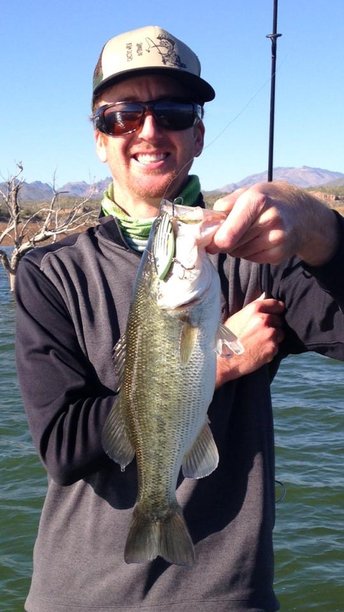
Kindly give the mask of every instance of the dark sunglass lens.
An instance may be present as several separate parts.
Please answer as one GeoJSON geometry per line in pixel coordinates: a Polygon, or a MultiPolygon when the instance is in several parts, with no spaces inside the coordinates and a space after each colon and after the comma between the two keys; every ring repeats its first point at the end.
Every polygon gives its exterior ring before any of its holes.
{"type": "Polygon", "coordinates": [[[192,127],[195,121],[196,115],[193,104],[189,103],[175,102],[158,102],[154,104],[154,115],[161,126],[167,129],[174,130],[183,130],[192,127]]]}
{"type": "Polygon", "coordinates": [[[141,108],[114,107],[109,108],[104,111],[103,118],[104,127],[107,134],[117,136],[132,132],[136,130],[139,127],[143,113],[143,109],[141,108]]]}

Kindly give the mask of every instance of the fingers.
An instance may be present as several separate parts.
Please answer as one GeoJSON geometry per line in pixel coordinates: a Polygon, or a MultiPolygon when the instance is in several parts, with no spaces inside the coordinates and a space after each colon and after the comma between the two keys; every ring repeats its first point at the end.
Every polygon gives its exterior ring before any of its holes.
{"type": "Polygon", "coordinates": [[[259,235],[259,229],[254,226],[256,222],[262,212],[266,202],[265,196],[250,190],[238,190],[218,200],[215,204],[218,210],[227,210],[228,216],[214,236],[212,245],[208,248],[210,252],[224,251],[232,254],[235,248],[239,248],[251,241],[259,235]]]}
{"type": "Polygon", "coordinates": [[[255,301],[256,309],[256,318],[260,320],[259,325],[266,330],[266,340],[272,342],[275,346],[271,345],[270,351],[274,357],[278,350],[278,346],[285,336],[284,327],[284,316],[285,307],[283,302],[270,298],[272,299],[257,300],[255,301]]]}
{"type": "Polygon", "coordinates": [[[225,323],[237,336],[240,340],[245,350],[251,357],[258,356],[257,361],[262,363],[261,359],[269,361],[274,357],[278,350],[278,347],[284,338],[284,312],[285,308],[283,302],[272,298],[265,299],[261,296],[230,317],[225,323]]]}
{"type": "Polygon", "coordinates": [[[246,191],[246,189],[242,188],[240,188],[227,195],[222,197],[215,201],[213,208],[215,210],[229,212],[231,211],[236,201],[240,195],[246,191]]]}
{"type": "Polygon", "coordinates": [[[277,264],[298,252],[299,244],[300,225],[299,220],[300,202],[292,189],[282,184],[273,183],[259,184],[245,190],[239,190],[217,201],[216,206],[228,212],[227,218],[215,234],[209,248],[209,252],[227,252],[233,256],[247,259],[259,263],[270,263],[277,264]]]}
{"type": "Polygon", "coordinates": [[[255,305],[257,312],[282,314],[285,310],[285,306],[283,301],[272,298],[267,298],[260,296],[258,299],[251,303],[255,305]]]}
{"type": "Polygon", "coordinates": [[[245,330],[245,337],[249,335],[251,340],[258,345],[257,350],[264,359],[268,362],[277,354],[279,347],[285,336],[284,325],[284,312],[285,308],[283,302],[272,299],[266,299],[262,300],[256,300],[253,304],[255,308],[255,313],[251,320],[252,326],[250,330],[245,330]]]}
{"type": "Polygon", "coordinates": [[[235,355],[229,359],[218,357],[217,362],[217,387],[225,382],[253,372],[265,364],[270,363],[277,354],[285,335],[283,327],[284,321],[283,313],[284,309],[283,302],[272,299],[266,299],[262,296],[232,316],[226,323],[239,337],[245,351],[240,355],[235,355]]]}

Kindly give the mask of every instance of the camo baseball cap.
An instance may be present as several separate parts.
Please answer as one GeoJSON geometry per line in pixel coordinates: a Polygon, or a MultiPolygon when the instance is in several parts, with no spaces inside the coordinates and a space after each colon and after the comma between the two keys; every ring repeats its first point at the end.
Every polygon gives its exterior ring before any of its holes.
{"type": "Polygon", "coordinates": [[[93,99],[105,88],[129,77],[145,74],[163,74],[171,76],[190,88],[195,101],[204,102],[212,100],[215,96],[215,92],[211,85],[200,77],[201,67],[198,57],[188,46],[171,34],[158,26],[146,26],[111,38],[103,47],[93,75],[93,99]]]}

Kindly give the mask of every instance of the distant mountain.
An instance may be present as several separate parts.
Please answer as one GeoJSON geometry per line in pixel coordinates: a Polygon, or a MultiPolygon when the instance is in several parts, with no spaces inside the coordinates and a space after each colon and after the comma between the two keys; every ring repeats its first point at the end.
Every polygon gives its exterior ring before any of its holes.
{"type": "MultiPolygon", "coordinates": [[[[274,180],[283,180],[301,188],[316,187],[327,185],[335,187],[344,185],[344,173],[335,172],[327,170],[303,166],[299,168],[275,168],[273,176],[274,180]]],[[[78,182],[70,182],[57,189],[65,196],[73,198],[82,198],[89,197],[98,201],[111,181],[110,176],[93,184],[90,184],[84,181],[78,182]]],[[[35,181],[30,183],[24,182],[21,189],[20,196],[22,201],[27,202],[33,202],[50,201],[53,194],[52,188],[49,184],[35,181]]],[[[236,183],[230,183],[221,188],[215,189],[210,193],[223,193],[230,192],[241,187],[247,187],[255,183],[267,180],[267,172],[250,175],[236,183]]],[[[7,184],[1,183],[0,189],[5,190],[7,184]]]]}
{"type": "Polygon", "coordinates": [[[89,184],[84,181],[80,182],[70,182],[62,186],[59,190],[65,192],[65,196],[79,197],[83,198],[87,197],[91,197],[93,199],[98,199],[102,197],[103,193],[110,183],[112,178],[108,177],[93,184],[89,184]]]}
{"type": "Polygon", "coordinates": [[[329,188],[344,187],[344,178],[338,178],[337,180],[331,181],[325,185],[325,186],[329,188]]]}
{"type": "MultiPolygon", "coordinates": [[[[92,199],[100,199],[104,191],[111,181],[110,176],[109,178],[90,184],[84,181],[78,182],[70,182],[60,187],[56,189],[63,197],[80,198],[90,197],[92,199]]],[[[30,183],[23,182],[20,192],[20,199],[24,202],[35,202],[50,201],[53,195],[53,191],[52,186],[47,183],[43,183],[39,181],[35,181],[30,183]]],[[[0,183],[0,189],[6,193],[6,183],[0,183]]]]}
{"type": "MultiPolygon", "coordinates": [[[[326,185],[330,183],[339,186],[344,185],[344,173],[335,172],[318,168],[312,168],[307,166],[303,166],[299,168],[285,167],[287,168],[276,167],[273,172],[273,179],[287,182],[301,188],[317,187],[326,185]]],[[[247,187],[259,182],[263,182],[267,180],[267,172],[263,172],[258,174],[250,175],[237,183],[233,183],[226,185],[217,191],[224,192],[230,192],[238,188],[247,187]]]]}
{"type": "Polygon", "coordinates": [[[43,183],[39,181],[35,181],[31,183],[23,182],[20,192],[20,196],[21,200],[26,201],[41,201],[51,199],[52,195],[52,189],[47,183],[43,183]]]}

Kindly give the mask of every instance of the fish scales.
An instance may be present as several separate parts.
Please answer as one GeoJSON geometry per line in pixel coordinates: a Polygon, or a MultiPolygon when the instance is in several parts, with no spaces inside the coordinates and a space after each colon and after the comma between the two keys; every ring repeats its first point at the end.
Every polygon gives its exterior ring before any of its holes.
{"type": "MultiPolygon", "coordinates": [[[[146,507],[151,506],[152,512],[175,499],[175,488],[181,463],[186,450],[204,423],[204,410],[197,419],[200,401],[210,403],[213,392],[215,371],[215,353],[202,350],[202,345],[210,346],[214,339],[200,330],[199,340],[188,363],[182,364],[180,358],[180,343],[184,321],[159,309],[151,293],[148,300],[146,296],[147,287],[151,287],[151,280],[147,273],[142,281],[142,290],[138,289],[137,301],[131,315],[135,323],[133,330],[136,337],[128,342],[128,367],[125,372],[124,385],[129,391],[126,409],[129,423],[128,428],[135,436],[133,444],[136,449],[138,468],[140,498],[145,500],[146,507]],[[167,472],[168,478],[161,479],[161,473],[166,473],[169,464],[171,469],[167,472]],[[133,377],[137,381],[132,385],[133,377]]],[[[191,323],[200,326],[204,304],[193,308],[191,323]]],[[[129,323],[129,338],[131,332],[129,323]]]]}

